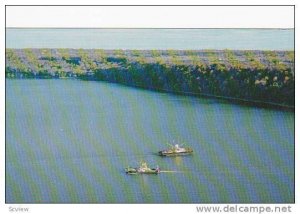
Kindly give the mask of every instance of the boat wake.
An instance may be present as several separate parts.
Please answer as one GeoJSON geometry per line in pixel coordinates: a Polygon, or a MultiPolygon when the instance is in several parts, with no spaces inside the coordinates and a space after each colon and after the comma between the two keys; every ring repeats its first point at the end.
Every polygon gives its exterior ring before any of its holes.
{"type": "Polygon", "coordinates": [[[176,171],[164,170],[160,170],[160,173],[184,173],[184,171],[176,171]]]}

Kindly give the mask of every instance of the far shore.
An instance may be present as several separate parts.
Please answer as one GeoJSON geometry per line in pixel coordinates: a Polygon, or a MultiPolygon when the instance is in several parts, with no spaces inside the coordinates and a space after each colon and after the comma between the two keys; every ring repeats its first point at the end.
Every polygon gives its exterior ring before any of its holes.
{"type": "Polygon", "coordinates": [[[99,81],[103,81],[151,90],[177,94],[221,99],[240,104],[294,111],[295,107],[294,51],[273,51],[207,50],[149,50],[145,51],[133,50],[107,50],[93,49],[89,50],[79,49],[6,49],[6,78],[12,79],[16,78],[21,79],[27,78],[46,79],[75,79],[99,81]]]}

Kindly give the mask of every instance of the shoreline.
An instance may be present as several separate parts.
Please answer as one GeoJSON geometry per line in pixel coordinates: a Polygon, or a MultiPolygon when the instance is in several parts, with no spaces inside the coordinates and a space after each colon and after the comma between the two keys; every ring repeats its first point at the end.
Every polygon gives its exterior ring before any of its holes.
{"type": "Polygon", "coordinates": [[[211,97],[226,100],[235,103],[254,106],[295,110],[295,90],[294,51],[269,51],[257,50],[253,51],[235,50],[122,50],[84,49],[6,49],[6,78],[16,78],[59,79],[68,78],[110,82],[150,90],[183,95],[203,97],[211,97]]]}

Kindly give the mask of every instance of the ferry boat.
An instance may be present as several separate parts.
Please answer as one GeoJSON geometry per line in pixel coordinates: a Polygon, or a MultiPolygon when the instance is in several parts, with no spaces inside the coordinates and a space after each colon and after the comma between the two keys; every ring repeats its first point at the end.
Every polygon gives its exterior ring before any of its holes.
{"type": "Polygon", "coordinates": [[[194,151],[190,148],[188,148],[180,147],[179,144],[178,144],[173,145],[175,146],[171,145],[171,148],[164,150],[158,152],[159,155],[162,156],[171,156],[186,155],[194,153],[192,152],[194,151]]]}
{"type": "Polygon", "coordinates": [[[140,166],[136,168],[130,167],[125,168],[125,172],[128,174],[159,174],[160,172],[160,168],[158,166],[155,168],[150,168],[148,167],[146,162],[142,162],[140,166]]]}

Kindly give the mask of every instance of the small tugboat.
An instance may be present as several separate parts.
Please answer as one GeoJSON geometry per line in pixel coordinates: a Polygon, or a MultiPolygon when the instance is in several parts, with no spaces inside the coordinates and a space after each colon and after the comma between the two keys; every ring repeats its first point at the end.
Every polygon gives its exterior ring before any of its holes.
{"type": "Polygon", "coordinates": [[[177,144],[173,145],[175,146],[171,145],[171,148],[166,150],[159,151],[158,154],[161,156],[171,156],[186,155],[194,153],[192,152],[194,151],[190,148],[185,148],[181,147],[177,144]]]}
{"type": "Polygon", "coordinates": [[[160,173],[160,169],[157,165],[157,168],[150,168],[148,167],[146,162],[142,162],[140,166],[136,168],[129,167],[125,168],[125,172],[128,174],[158,174],[160,173]]]}

